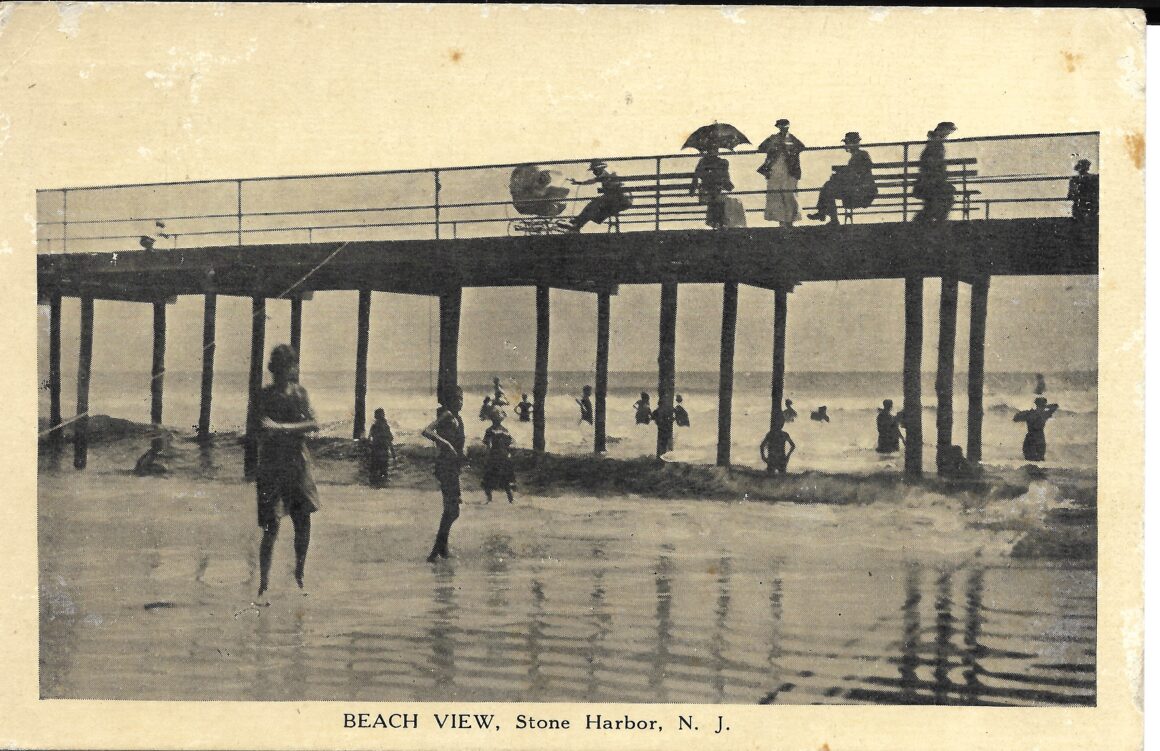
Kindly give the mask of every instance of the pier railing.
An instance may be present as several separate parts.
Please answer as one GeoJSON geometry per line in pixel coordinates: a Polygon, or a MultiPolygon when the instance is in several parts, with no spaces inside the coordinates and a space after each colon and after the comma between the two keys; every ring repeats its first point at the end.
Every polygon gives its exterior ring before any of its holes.
{"type": "MultiPolygon", "coordinates": [[[[43,189],[37,193],[38,253],[115,252],[225,246],[319,243],[372,240],[444,239],[525,234],[527,218],[513,207],[508,180],[517,163],[466,167],[43,189]]],[[[973,160],[955,179],[956,194],[950,221],[1069,216],[1067,185],[1077,159],[1089,159],[1093,174],[1099,171],[1098,132],[1076,132],[955,139],[946,141],[947,160],[973,160]]],[[[869,207],[856,211],[850,220],[857,223],[910,222],[923,203],[911,191],[924,140],[863,144],[875,163],[901,165],[880,178],[880,197],[869,207]]],[[[704,207],[679,185],[667,190],[643,191],[633,207],[619,218],[617,232],[705,228],[704,207]]],[[[741,201],[749,227],[777,226],[765,219],[766,179],[756,172],[765,156],[748,147],[722,154],[729,160],[734,197],[741,201]]],[[[801,155],[802,177],[794,192],[805,224],[825,180],[848,158],[841,145],[809,145],[801,155]]],[[[693,173],[699,154],[691,153],[601,158],[620,176],[657,176],[693,173]]],[[[589,158],[534,162],[540,167],[580,180],[589,179],[589,158]]],[[[562,219],[573,215],[596,196],[596,186],[572,187],[562,219]]],[[[606,231],[604,226],[590,225],[585,232],[606,231]]]]}

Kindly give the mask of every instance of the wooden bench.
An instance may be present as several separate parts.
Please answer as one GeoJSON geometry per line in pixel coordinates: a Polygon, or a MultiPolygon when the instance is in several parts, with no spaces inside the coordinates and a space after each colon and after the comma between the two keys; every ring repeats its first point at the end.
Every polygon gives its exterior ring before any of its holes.
{"type": "MultiPolygon", "coordinates": [[[[923,204],[922,200],[913,195],[913,187],[918,178],[920,161],[894,161],[874,164],[872,170],[878,190],[878,194],[871,206],[858,209],[843,207],[845,224],[852,223],[855,211],[867,214],[878,213],[902,213],[903,221],[907,221],[923,204]]],[[[960,206],[963,219],[969,219],[971,210],[971,197],[981,192],[968,187],[967,180],[978,176],[978,170],[971,168],[978,163],[976,157],[945,159],[948,180],[955,189],[956,196],[955,200],[960,206]]],[[[846,165],[834,165],[833,172],[840,169],[846,165]]]]}
{"type": "Polygon", "coordinates": [[[655,229],[659,229],[663,221],[704,221],[707,207],[699,202],[695,195],[688,195],[694,176],[693,172],[617,175],[623,183],[623,189],[633,198],[633,206],[608,219],[609,232],[620,232],[620,217],[628,217],[635,223],[645,223],[651,218],[655,229]]]}

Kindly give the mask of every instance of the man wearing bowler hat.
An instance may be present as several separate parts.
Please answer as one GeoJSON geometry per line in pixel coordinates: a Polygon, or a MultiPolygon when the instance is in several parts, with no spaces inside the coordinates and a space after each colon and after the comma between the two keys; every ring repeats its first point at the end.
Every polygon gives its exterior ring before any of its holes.
{"type": "Polygon", "coordinates": [[[861,138],[858,132],[847,132],[843,139],[844,148],[851,154],[848,164],[835,170],[834,174],[822,187],[819,194],[816,212],[809,215],[810,219],[817,221],[827,220],[830,225],[838,225],[836,200],[841,199],[845,208],[864,208],[869,206],[877,196],[877,189],[872,172],[873,162],[869,155],[860,148],[861,138]]]}
{"type": "Polygon", "coordinates": [[[572,220],[564,225],[570,232],[579,232],[584,225],[591,221],[600,223],[628,208],[632,205],[631,195],[625,190],[623,182],[615,173],[608,171],[606,162],[595,160],[590,163],[589,169],[594,175],[593,179],[581,181],[570,179],[572,185],[590,185],[599,183],[602,191],[572,220]]]}

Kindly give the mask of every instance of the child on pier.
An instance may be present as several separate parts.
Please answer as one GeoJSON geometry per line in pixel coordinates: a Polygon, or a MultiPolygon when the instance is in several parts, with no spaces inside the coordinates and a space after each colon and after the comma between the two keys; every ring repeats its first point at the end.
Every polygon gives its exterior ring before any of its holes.
{"type": "Polygon", "coordinates": [[[502,410],[494,409],[491,416],[492,424],[485,432],[482,440],[488,451],[482,482],[482,486],[486,496],[486,503],[492,502],[492,491],[500,489],[505,490],[509,503],[514,502],[513,491],[515,479],[511,456],[511,449],[513,438],[510,433],[502,424],[504,417],[502,410]]]}

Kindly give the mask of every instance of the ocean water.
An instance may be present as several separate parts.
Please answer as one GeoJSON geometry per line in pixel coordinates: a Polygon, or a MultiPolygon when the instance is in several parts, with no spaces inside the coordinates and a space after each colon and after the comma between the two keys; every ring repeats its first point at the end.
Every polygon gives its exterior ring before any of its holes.
{"type": "MultiPolygon", "coordinates": [[[[882,457],[875,452],[875,418],[882,399],[893,398],[897,410],[902,406],[900,374],[885,372],[789,372],[785,392],[800,416],[786,428],[798,446],[790,469],[856,473],[893,468],[901,463],[901,455],[882,457]],[[809,412],[826,404],[830,423],[811,422],[809,412]]],[[[1047,468],[1095,469],[1097,454],[1097,400],[1095,372],[1073,371],[1046,374],[1048,399],[1061,407],[1047,427],[1047,468]]],[[[1034,373],[988,373],[984,393],[983,461],[997,467],[1022,467],[1023,424],[1011,421],[1017,410],[1031,408],[1034,397],[1034,373]]],[[[400,443],[422,442],[420,431],[434,416],[433,380],[428,372],[370,372],[366,405],[369,424],[375,408],[383,407],[400,443]]],[[[716,458],[717,374],[713,372],[678,373],[677,388],[691,417],[691,428],[678,428],[671,460],[711,465],[716,458]]],[[[652,454],[655,450],[655,427],[635,425],[632,405],[644,390],[656,401],[656,375],[651,373],[611,372],[607,411],[608,454],[624,458],[652,454]]],[[[576,401],[583,385],[594,382],[590,372],[551,372],[546,410],[548,451],[561,454],[589,453],[592,449],[592,426],[579,423],[576,401]]],[[[735,377],[732,432],[734,464],[760,466],[757,447],[768,429],[770,410],[770,373],[738,372],[735,377]]],[[[149,422],[149,374],[95,372],[90,395],[90,413],[149,422]]],[[[353,371],[304,372],[301,377],[326,435],[344,436],[351,434],[354,394],[353,371]]],[[[464,416],[469,440],[479,441],[488,423],[475,420],[483,398],[490,393],[492,376],[499,375],[513,404],[532,389],[533,373],[465,372],[459,378],[465,392],[464,416]]],[[[165,377],[164,423],[180,433],[191,432],[198,418],[200,373],[168,372],[165,377]]],[[[214,377],[213,430],[236,431],[243,427],[246,409],[246,373],[218,372],[214,377]]],[[[933,445],[935,434],[934,374],[923,374],[924,443],[933,445]]],[[[966,375],[956,375],[954,443],[966,445],[966,375]]],[[[531,424],[518,422],[509,406],[508,425],[518,446],[531,447],[531,424]]],[[[41,391],[40,414],[46,420],[48,409],[47,391],[41,391]]],[[[75,382],[65,375],[63,394],[75,394],[75,382]]],[[[923,453],[933,467],[932,450],[923,453]]],[[[71,414],[65,401],[65,420],[71,414]]]]}

